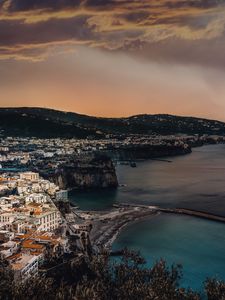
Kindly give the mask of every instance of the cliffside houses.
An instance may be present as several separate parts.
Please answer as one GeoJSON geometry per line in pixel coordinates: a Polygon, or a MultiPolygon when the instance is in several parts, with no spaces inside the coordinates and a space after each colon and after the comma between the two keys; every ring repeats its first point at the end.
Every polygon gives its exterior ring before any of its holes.
{"type": "Polygon", "coordinates": [[[20,174],[20,179],[23,180],[33,182],[37,181],[36,182],[40,181],[39,180],[39,174],[34,172],[25,172],[20,174]]]}
{"type": "Polygon", "coordinates": [[[4,185],[4,190],[13,187],[14,193],[10,195],[0,197],[0,256],[7,259],[15,275],[15,279],[25,279],[37,275],[39,266],[44,262],[47,251],[51,251],[51,255],[58,253],[65,253],[69,251],[68,241],[66,236],[55,232],[62,225],[62,217],[59,211],[55,205],[53,199],[68,199],[67,191],[59,191],[58,187],[47,180],[41,179],[38,173],[30,172],[24,172],[11,177],[4,173],[0,180],[0,187],[4,185]]]}

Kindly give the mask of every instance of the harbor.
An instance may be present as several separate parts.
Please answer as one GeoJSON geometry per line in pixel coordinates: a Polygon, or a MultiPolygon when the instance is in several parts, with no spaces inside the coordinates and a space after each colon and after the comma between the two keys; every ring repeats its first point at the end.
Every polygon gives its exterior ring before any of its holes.
{"type": "Polygon", "coordinates": [[[80,227],[83,231],[87,230],[92,248],[94,252],[98,252],[102,250],[111,250],[111,247],[121,230],[129,224],[147,218],[159,215],[160,214],[168,214],[185,215],[190,216],[196,218],[206,219],[210,221],[219,222],[225,223],[225,217],[201,211],[187,209],[181,208],[164,208],[156,206],[140,205],[122,203],[114,206],[111,210],[105,211],[82,211],[76,208],[72,208],[72,216],[66,219],[70,221],[70,227],[76,224],[76,228],[80,227]]]}

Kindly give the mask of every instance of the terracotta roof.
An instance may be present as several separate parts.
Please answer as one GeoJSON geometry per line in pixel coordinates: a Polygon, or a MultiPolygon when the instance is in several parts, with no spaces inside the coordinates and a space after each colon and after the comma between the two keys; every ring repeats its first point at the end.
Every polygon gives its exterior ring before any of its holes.
{"type": "Polygon", "coordinates": [[[16,253],[18,254],[14,254],[8,257],[7,260],[11,260],[16,259],[22,256],[22,254],[20,253],[16,253]]]}
{"type": "Polygon", "coordinates": [[[32,240],[25,240],[22,244],[22,248],[37,249],[43,249],[44,247],[44,246],[33,242],[32,240]]]}

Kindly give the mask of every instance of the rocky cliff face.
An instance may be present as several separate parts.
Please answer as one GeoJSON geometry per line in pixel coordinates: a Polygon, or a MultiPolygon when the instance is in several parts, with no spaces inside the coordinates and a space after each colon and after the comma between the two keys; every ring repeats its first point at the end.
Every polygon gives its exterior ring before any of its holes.
{"type": "Polygon", "coordinates": [[[99,157],[96,157],[90,160],[81,160],[64,165],[57,169],[54,174],[49,175],[49,179],[59,186],[62,189],[70,189],[68,188],[77,189],[104,188],[117,188],[118,184],[115,168],[110,158],[103,156],[99,157]]]}
{"type": "Polygon", "coordinates": [[[148,159],[166,157],[181,155],[187,154],[192,152],[190,146],[186,145],[168,145],[170,144],[164,145],[145,145],[141,144],[143,145],[132,145],[124,147],[119,148],[112,151],[109,155],[115,159],[122,160],[148,159]]]}

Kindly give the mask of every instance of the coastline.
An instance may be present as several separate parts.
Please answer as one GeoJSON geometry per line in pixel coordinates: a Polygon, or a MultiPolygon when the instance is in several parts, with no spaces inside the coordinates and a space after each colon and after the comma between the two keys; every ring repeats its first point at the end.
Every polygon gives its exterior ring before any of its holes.
{"type": "Polygon", "coordinates": [[[94,219],[92,222],[93,227],[90,233],[90,240],[92,245],[94,249],[99,249],[104,248],[110,250],[113,243],[116,239],[119,233],[127,226],[132,223],[132,224],[144,218],[149,218],[150,216],[154,216],[160,213],[155,207],[148,206],[144,207],[131,207],[133,206],[123,207],[122,206],[118,209],[113,209],[110,211],[102,213],[103,212],[95,213],[94,219]]]}
{"type": "Polygon", "coordinates": [[[140,217],[135,219],[131,221],[129,221],[118,229],[116,233],[111,237],[105,245],[105,246],[107,249],[111,249],[111,248],[113,244],[116,240],[118,236],[122,231],[124,229],[130,225],[134,225],[134,224],[139,222],[140,221],[151,218],[158,216],[158,215],[162,213],[158,212],[157,213],[149,215],[141,216],[140,217]]]}
{"type": "MultiPolygon", "coordinates": [[[[140,220],[146,217],[144,210],[139,211],[137,215],[132,215],[138,205],[132,204],[132,199],[130,204],[127,204],[127,210],[130,205],[130,216],[128,213],[125,219],[122,214],[119,210],[119,205],[117,210],[119,214],[117,218],[111,218],[109,215],[103,223],[103,217],[99,220],[95,220],[95,216],[93,220],[94,225],[90,236],[91,241],[95,248],[101,247],[105,247],[108,249],[110,249],[112,245],[122,230],[132,223],[138,222],[140,220]]],[[[161,212],[165,213],[174,214],[190,215],[192,217],[205,219],[218,222],[225,222],[223,216],[219,216],[218,213],[209,213],[197,210],[185,209],[181,203],[180,208],[176,208],[172,209],[166,208],[155,207],[155,211],[152,210],[147,212],[147,217],[154,215],[161,212]]],[[[98,215],[106,215],[112,212],[115,212],[115,207],[104,211],[100,211],[98,215]]],[[[213,144],[205,144],[203,145],[199,145],[194,148],[199,148],[211,146],[216,146],[213,144]]],[[[87,212],[93,216],[98,212],[92,211],[87,212]]],[[[120,203],[120,210],[122,206],[120,203]]]]}
{"type": "Polygon", "coordinates": [[[90,241],[93,249],[97,252],[101,249],[111,250],[112,245],[122,230],[129,225],[151,217],[160,215],[161,214],[175,214],[197,218],[204,219],[215,222],[225,223],[225,217],[217,216],[216,215],[194,210],[190,210],[179,208],[170,209],[168,208],[162,208],[155,206],[141,206],[129,204],[121,204],[118,208],[114,208],[110,210],[106,211],[93,212],[87,211],[80,211],[75,213],[87,221],[92,223],[92,229],[90,232],[90,241]]]}

